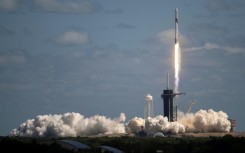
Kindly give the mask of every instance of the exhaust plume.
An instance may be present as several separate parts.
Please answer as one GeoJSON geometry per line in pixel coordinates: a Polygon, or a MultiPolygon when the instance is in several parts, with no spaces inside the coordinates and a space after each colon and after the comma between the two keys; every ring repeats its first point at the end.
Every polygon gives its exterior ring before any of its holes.
{"type": "Polygon", "coordinates": [[[174,60],[175,60],[174,63],[175,75],[174,90],[175,92],[179,92],[179,79],[180,65],[180,54],[179,47],[179,43],[176,43],[175,45],[174,60]]]}

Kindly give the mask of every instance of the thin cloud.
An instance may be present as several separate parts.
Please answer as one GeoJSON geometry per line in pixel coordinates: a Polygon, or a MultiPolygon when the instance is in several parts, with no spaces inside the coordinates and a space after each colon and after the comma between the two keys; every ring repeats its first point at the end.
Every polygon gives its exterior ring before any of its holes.
{"type": "Polygon", "coordinates": [[[0,65],[7,65],[16,64],[20,65],[18,64],[22,64],[26,63],[26,56],[27,56],[25,52],[21,50],[17,49],[16,50],[8,51],[0,51],[0,65]]]}
{"type": "Polygon", "coordinates": [[[200,35],[201,34],[211,33],[213,35],[219,35],[219,36],[228,34],[229,33],[229,29],[228,31],[227,27],[223,26],[223,27],[216,25],[213,23],[193,23],[188,27],[188,31],[192,33],[200,35]]]}
{"type": "Polygon", "coordinates": [[[118,28],[123,29],[135,29],[135,26],[133,25],[123,23],[119,23],[115,26],[118,28]]]}
{"type": "Polygon", "coordinates": [[[105,13],[112,14],[118,14],[123,13],[123,10],[119,8],[117,8],[117,9],[105,11],[105,13]]]}
{"type": "Polygon", "coordinates": [[[17,6],[17,0],[0,0],[0,11],[2,11],[11,12],[15,10],[17,6]]]}
{"type": "Polygon", "coordinates": [[[25,57],[17,55],[0,55],[0,64],[13,64],[11,63],[20,64],[25,63],[25,57]]]}
{"type": "Polygon", "coordinates": [[[8,13],[14,12],[33,11],[39,11],[47,13],[57,13],[76,14],[88,14],[93,13],[101,9],[102,7],[100,3],[95,0],[31,0],[33,1],[27,0],[0,0],[0,11],[5,12],[10,12],[8,13]]]}
{"type": "Polygon", "coordinates": [[[41,11],[45,12],[49,12],[66,13],[72,13],[87,14],[95,12],[95,11],[101,7],[99,3],[91,0],[71,0],[67,1],[61,0],[35,0],[35,4],[41,11]]]}
{"type": "Polygon", "coordinates": [[[25,27],[23,28],[19,31],[27,36],[31,36],[32,34],[32,32],[29,27],[25,27]]]}
{"type": "Polygon", "coordinates": [[[183,51],[188,52],[204,51],[205,50],[222,50],[226,52],[226,53],[235,54],[241,53],[245,53],[245,49],[243,48],[236,47],[226,46],[221,46],[217,44],[213,43],[210,43],[208,42],[206,43],[202,46],[189,48],[183,49],[183,51]]]}
{"type": "Polygon", "coordinates": [[[209,1],[205,1],[204,6],[207,11],[214,15],[216,15],[220,12],[227,11],[240,8],[244,6],[244,3],[241,1],[224,0],[207,0],[209,1]]]}
{"type": "Polygon", "coordinates": [[[8,36],[15,35],[15,32],[3,26],[0,26],[0,36],[8,36]]]}
{"type": "Polygon", "coordinates": [[[73,45],[81,45],[89,43],[90,39],[89,41],[89,34],[86,32],[72,31],[68,31],[57,35],[53,37],[52,42],[58,45],[66,46],[73,45]]]}

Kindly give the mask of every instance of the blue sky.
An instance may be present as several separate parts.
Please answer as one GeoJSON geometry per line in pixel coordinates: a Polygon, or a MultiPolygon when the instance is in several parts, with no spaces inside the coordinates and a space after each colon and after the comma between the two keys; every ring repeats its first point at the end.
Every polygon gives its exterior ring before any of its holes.
{"type": "Polygon", "coordinates": [[[236,131],[245,131],[244,111],[245,75],[245,30],[245,3],[241,0],[157,0],[153,1],[147,0],[22,0],[0,0],[0,118],[1,122],[0,135],[7,135],[12,129],[17,127],[28,119],[34,118],[38,115],[53,114],[62,114],[68,112],[77,112],[87,116],[99,114],[113,118],[124,112],[128,120],[136,116],[144,117],[145,94],[149,93],[153,96],[155,116],[162,114],[162,101],[160,95],[166,87],[166,78],[169,71],[171,87],[173,87],[174,78],[173,59],[174,33],[174,14],[175,8],[179,8],[179,23],[181,56],[180,91],[186,92],[186,95],[178,97],[175,102],[180,110],[186,112],[192,100],[197,100],[192,109],[193,113],[201,109],[212,109],[226,112],[230,118],[237,120],[236,131]]]}

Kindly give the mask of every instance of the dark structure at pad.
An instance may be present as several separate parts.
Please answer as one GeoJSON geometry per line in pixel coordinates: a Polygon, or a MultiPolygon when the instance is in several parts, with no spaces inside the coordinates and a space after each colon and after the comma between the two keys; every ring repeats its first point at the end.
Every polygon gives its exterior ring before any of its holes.
{"type": "Polygon", "coordinates": [[[163,112],[164,117],[167,117],[169,122],[177,121],[177,106],[173,107],[173,98],[177,95],[181,95],[186,93],[174,93],[172,89],[169,89],[169,76],[168,74],[167,81],[167,89],[163,90],[163,94],[161,96],[163,100],[163,108],[164,114],[163,112]]]}

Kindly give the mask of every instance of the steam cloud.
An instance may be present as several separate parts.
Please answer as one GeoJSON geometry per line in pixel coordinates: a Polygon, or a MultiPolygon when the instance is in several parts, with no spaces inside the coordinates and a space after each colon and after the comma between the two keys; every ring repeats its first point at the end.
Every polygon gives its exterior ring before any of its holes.
{"type": "Polygon", "coordinates": [[[82,115],[78,113],[66,113],[62,115],[48,115],[38,116],[34,119],[30,119],[23,123],[16,129],[12,130],[9,135],[12,136],[19,136],[42,137],[51,137],[82,136],[86,136],[104,134],[111,134],[137,132],[139,131],[141,126],[144,126],[146,131],[148,135],[152,135],[157,132],[169,133],[168,132],[176,134],[178,133],[193,132],[230,132],[231,123],[228,119],[228,115],[222,111],[216,112],[211,109],[209,110],[200,110],[194,114],[185,114],[179,111],[178,122],[168,122],[167,118],[160,115],[155,117],[151,118],[144,119],[139,117],[135,117],[129,120],[128,123],[125,123],[126,118],[124,113],[121,113],[118,118],[112,119],[97,115],[87,118],[82,115]]]}
{"type": "Polygon", "coordinates": [[[125,127],[123,123],[126,119],[125,114],[121,113],[119,117],[114,119],[107,118],[103,116],[96,115],[89,118],[85,118],[82,114],[71,112],[73,113],[66,113],[62,115],[45,115],[41,116],[41,115],[38,116],[34,119],[30,119],[20,125],[18,129],[13,129],[10,134],[10,136],[19,136],[42,137],[62,137],[73,136],[71,137],[79,136],[83,136],[103,134],[121,133],[125,133],[125,127]]]}
{"type": "Polygon", "coordinates": [[[153,134],[157,132],[169,133],[167,132],[178,134],[176,133],[195,132],[229,132],[231,127],[231,124],[228,118],[227,114],[221,111],[217,112],[211,109],[207,110],[200,110],[194,114],[191,113],[185,114],[183,112],[179,112],[178,121],[176,122],[168,122],[167,118],[160,115],[153,118],[149,118],[145,120],[141,118],[134,118],[130,120],[128,124],[129,128],[134,130],[132,131],[135,131],[140,130],[140,126],[144,126],[145,124],[145,128],[148,134],[153,134]]]}

